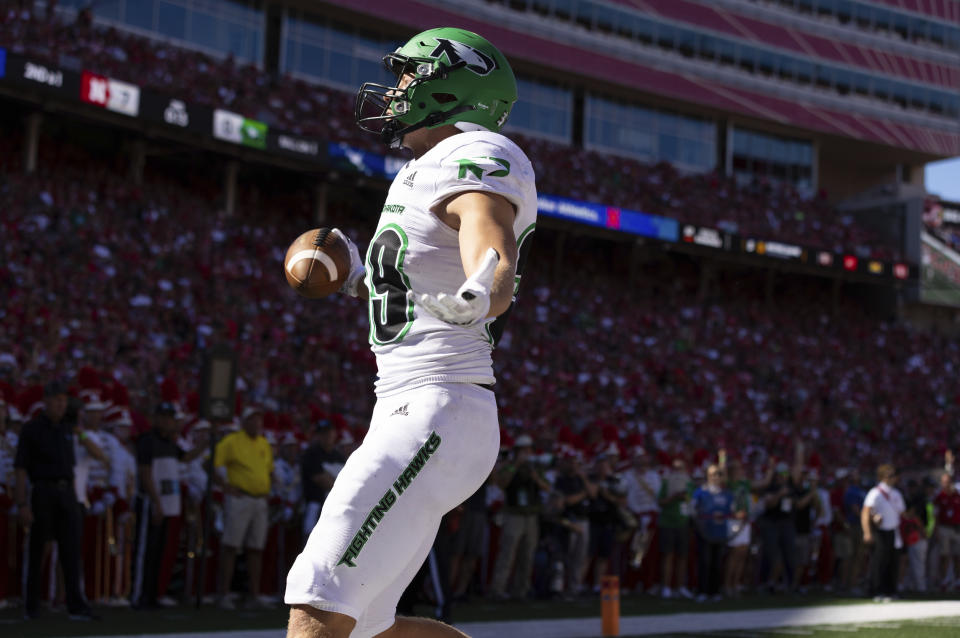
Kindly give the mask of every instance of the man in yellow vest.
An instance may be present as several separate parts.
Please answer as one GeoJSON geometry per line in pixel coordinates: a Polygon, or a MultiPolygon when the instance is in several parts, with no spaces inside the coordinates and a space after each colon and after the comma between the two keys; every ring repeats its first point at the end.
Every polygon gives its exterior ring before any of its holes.
{"type": "Polygon", "coordinates": [[[217,444],[214,457],[215,481],[223,488],[225,495],[224,524],[219,589],[221,608],[232,609],[234,604],[227,596],[233,576],[236,554],[242,546],[246,554],[250,597],[246,604],[252,607],[264,606],[260,596],[263,548],[266,540],[268,523],[268,497],[270,493],[273,464],[272,452],[268,440],[262,435],[263,411],[255,407],[246,407],[243,412],[241,429],[226,436],[217,444]]]}

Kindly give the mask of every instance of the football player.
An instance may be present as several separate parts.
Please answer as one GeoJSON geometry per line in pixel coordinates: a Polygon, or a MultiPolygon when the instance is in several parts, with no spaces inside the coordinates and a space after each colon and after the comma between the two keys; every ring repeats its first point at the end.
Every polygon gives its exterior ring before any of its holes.
{"type": "Polygon", "coordinates": [[[351,241],[352,270],[341,292],[368,300],[369,341],[377,360],[376,402],[368,434],[337,477],[305,547],[289,573],[285,601],[292,606],[288,634],[292,638],[445,637],[465,634],[434,620],[396,617],[396,603],[430,551],[442,516],[476,491],[490,474],[500,449],[491,354],[516,295],[536,220],[537,202],[532,165],[519,147],[499,133],[517,97],[515,77],[505,57],[484,38],[462,29],[440,28],[422,32],[383,60],[397,80],[394,86],[365,83],[357,95],[356,118],[360,128],[378,133],[389,148],[407,147],[415,157],[394,178],[363,263],[351,241]]]}

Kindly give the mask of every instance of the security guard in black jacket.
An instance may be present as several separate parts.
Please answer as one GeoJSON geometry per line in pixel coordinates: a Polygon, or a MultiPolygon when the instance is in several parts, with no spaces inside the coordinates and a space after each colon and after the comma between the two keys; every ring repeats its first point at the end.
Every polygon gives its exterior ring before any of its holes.
{"type": "MultiPolygon", "coordinates": [[[[75,420],[68,415],[68,398],[65,385],[52,381],[44,389],[45,410],[26,423],[21,432],[15,460],[16,482],[16,497],[21,525],[30,528],[27,585],[25,595],[25,612],[27,620],[37,617],[40,599],[41,569],[44,546],[47,540],[56,540],[59,548],[59,558],[64,577],[67,607],[71,620],[89,620],[94,618],[81,590],[80,558],[81,516],[74,486],[74,434],[75,420]],[[27,499],[27,478],[32,486],[31,498],[27,499]]],[[[79,432],[80,442],[86,446],[95,445],[79,432]]]]}

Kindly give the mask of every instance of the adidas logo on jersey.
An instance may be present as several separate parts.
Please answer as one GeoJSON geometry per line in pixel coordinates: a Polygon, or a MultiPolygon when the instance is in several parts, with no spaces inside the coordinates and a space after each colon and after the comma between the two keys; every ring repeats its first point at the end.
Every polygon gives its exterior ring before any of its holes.
{"type": "Polygon", "coordinates": [[[403,181],[404,185],[410,188],[414,188],[414,181],[416,174],[416,170],[405,177],[403,181]]]}
{"type": "Polygon", "coordinates": [[[409,416],[408,409],[408,403],[401,406],[392,412],[390,416],[409,416]]]}

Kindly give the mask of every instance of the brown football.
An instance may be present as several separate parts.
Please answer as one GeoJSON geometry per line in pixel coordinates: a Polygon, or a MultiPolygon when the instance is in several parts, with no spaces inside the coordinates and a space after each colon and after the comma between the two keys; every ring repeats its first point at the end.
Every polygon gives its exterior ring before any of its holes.
{"type": "Polygon", "coordinates": [[[287,251],[284,262],[284,271],[288,284],[301,295],[313,299],[325,297],[339,290],[349,273],[350,265],[350,255],[347,243],[329,228],[319,228],[305,232],[292,242],[287,251]]]}

